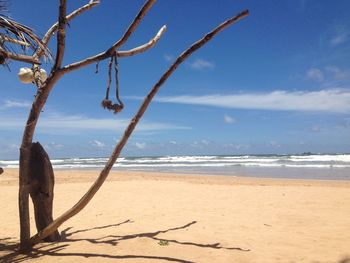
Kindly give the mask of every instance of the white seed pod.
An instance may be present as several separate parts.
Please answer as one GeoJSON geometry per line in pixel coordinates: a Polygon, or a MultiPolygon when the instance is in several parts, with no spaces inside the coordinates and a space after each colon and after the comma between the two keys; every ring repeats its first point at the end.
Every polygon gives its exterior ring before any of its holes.
{"type": "Polygon", "coordinates": [[[25,67],[24,68],[20,68],[20,70],[18,74],[18,76],[21,82],[27,84],[32,83],[34,78],[32,69],[25,67]]]}
{"type": "Polygon", "coordinates": [[[45,70],[44,69],[40,69],[40,74],[42,83],[43,82],[45,82],[47,78],[47,74],[45,70]]]}
{"type": "MultiPolygon", "coordinates": [[[[21,68],[18,74],[19,78],[21,82],[26,84],[33,83],[34,81],[34,74],[32,69],[31,68],[23,67],[25,68],[21,68]]],[[[45,70],[44,69],[40,69],[40,77],[42,82],[44,82],[47,78],[47,74],[45,70]]]]}

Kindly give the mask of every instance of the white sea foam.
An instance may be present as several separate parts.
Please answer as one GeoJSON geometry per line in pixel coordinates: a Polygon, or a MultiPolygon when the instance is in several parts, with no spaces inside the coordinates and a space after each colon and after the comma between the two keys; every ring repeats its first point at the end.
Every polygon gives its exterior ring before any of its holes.
{"type": "Polygon", "coordinates": [[[291,161],[298,162],[302,161],[307,162],[341,162],[350,163],[350,154],[342,154],[340,155],[315,155],[297,156],[293,156],[293,154],[290,158],[291,161]]]}
{"type": "MultiPolygon", "coordinates": [[[[125,157],[119,158],[114,167],[118,168],[133,169],[146,169],[150,168],[154,170],[158,169],[187,168],[192,168],[198,170],[209,168],[229,168],[242,167],[281,168],[294,168],[335,169],[350,168],[350,154],[327,155],[253,155],[231,156],[170,156],[130,158],[125,157]]],[[[69,158],[67,159],[52,159],[53,168],[60,169],[90,169],[103,167],[109,158],[69,158]]],[[[7,168],[18,168],[19,164],[18,160],[0,160],[0,167],[7,168]]]]}

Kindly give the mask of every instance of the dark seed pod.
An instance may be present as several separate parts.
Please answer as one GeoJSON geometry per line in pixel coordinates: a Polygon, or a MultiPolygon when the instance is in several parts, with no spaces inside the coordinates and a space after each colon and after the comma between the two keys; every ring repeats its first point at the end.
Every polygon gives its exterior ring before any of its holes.
{"type": "Polygon", "coordinates": [[[112,105],[112,101],[108,100],[109,99],[105,99],[101,102],[101,106],[105,109],[108,108],[106,109],[110,109],[112,105]]]}
{"type": "Polygon", "coordinates": [[[123,105],[115,104],[113,105],[111,106],[113,106],[113,110],[115,114],[121,112],[124,107],[123,105]]]}

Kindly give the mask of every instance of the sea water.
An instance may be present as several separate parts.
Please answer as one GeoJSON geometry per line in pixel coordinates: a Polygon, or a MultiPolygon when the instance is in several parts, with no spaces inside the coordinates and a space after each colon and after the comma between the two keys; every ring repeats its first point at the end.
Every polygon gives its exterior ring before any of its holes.
{"type": "MultiPolygon", "coordinates": [[[[167,156],[145,157],[123,157],[118,159],[113,168],[120,170],[165,172],[188,173],[213,174],[240,176],[269,177],[282,178],[315,179],[327,179],[350,180],[350,154],[305,154],[303,155],[240,155],[192,156],[167,156]]],[[[102,169],[109,158],[72,158],[52,159],[52,164],[55,169],[102,169]]],[[[19,164],[18,160],[0,160],[0,167],[7,168],[18,168],[19,164]]]]}

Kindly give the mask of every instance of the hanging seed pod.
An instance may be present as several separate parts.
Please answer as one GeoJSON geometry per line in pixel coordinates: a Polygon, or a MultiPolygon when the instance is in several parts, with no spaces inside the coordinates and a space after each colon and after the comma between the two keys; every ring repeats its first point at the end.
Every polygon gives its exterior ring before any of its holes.
{"type": "Polygon", "coordinates": [[[101,103],[101,104],[104,109],[109,109],[112,105],[112,101],[108,100],[109,99],[104,99],[101,103]]]}
{"type": "Polygon", "coordinates": [[[101,106],[105,109],[107,109],[111,111],[116,114],[117,113],[121,112],[124,107],[124,105],[120,99],[119,96],[119,91],[118,72],[118,65],[116,53],[111,57],[109,64],[108,65],[108,80],[105,99],[101,102],[101,106]],[[115,69],[115,75],[116,95],[117,103],[113,104],[112,102],[109,98],[110,88],[112,77],[112,67],[114,61],[115,69]]]}

